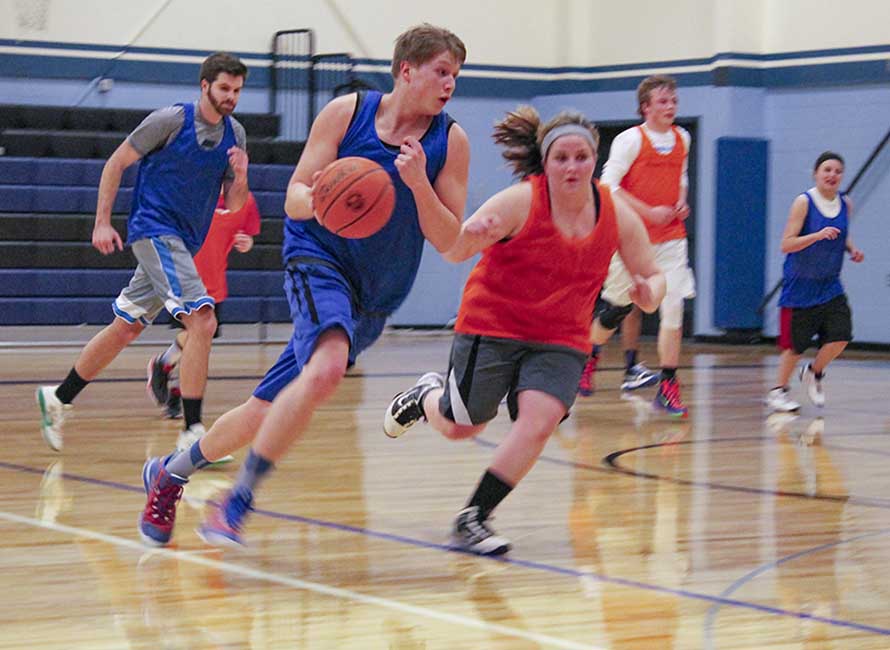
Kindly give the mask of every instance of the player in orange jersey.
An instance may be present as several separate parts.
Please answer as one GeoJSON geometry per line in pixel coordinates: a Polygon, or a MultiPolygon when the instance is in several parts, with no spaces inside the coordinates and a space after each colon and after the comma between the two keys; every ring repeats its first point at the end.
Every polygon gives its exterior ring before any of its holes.
{"type": "Polygon", "coordinates": [[[627,201],[642,218],[651,242],[655,245],[656,262],[666,275],[667,291],[660,307],[658,346],[661,375],[657,375],[636,360],[642,315],[633,307],[629,289],[635,285],[620,255],[613,258],[604,287],[601,304],[592,328],[593,351],[579,385],[579,393],[590,394],[593,390],[593,375],[600,346],[606,342],[622,322],[626,367],[622,390],[631,390],[660,383],[654,406],[674,417],[687,417],[688,411],[681,399],[679,382],[676,376],[682,338],[684,300],[695,296],[694,276],[689,268],[685,221],[689,214],[687,169],[690,138],[688,132],[674,124],[677,108],[676,82],[672,77],[659,75],[646,78],[638,87],[639,114],[644,118],[643,124],[624,131],[614,139],[602,176],[602,183],[611,187],[616,195],[627,201]]]}
{"type": "Polygon", "coordinates": [[[504,155],[521,181],[490,198],[463,224],[457,241],[445,258],[458,263],[480,252],[484,254],[468,278],[456,324],[447,379],[436,373],[425,373],[412,388],[395,396],[385,414],[384,431],[396,438],[423,418],[450,440],[476,436],[496,414],[505,394],[514,423],[465,508],[457,515],[453,530],[454,542],[462,549],[485,556],[507,553],[511,543],[494,533],[486,522],[493,510],[532,468],[552,432],[571,407],[587,354],[590,316],[613,254],[620,250],[633,274],[632,299],[648,312],[657,309],[666,288],[643,225],[630,208],[593,180],[598,140],[597,128],[580,114],[565,111],[543,125],[535,109],[522,106],[495,126],[494,140],[505,147],[504,155]]]}

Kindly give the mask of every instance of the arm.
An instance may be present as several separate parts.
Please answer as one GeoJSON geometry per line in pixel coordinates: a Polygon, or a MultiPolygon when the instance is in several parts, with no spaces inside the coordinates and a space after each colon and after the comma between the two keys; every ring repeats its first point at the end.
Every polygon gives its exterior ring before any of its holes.
{"type": "Polygon", "coordinates": [[[426,157],[421,144],[416,138],[407,138],[395,163],[402,179],[412,192],[417,208],[419,224],[425,237],[441,254],[452,248],[460,231],[466,202],[469,161],[469,142],[466,134],[459,125],[453,124],[449,130],[448,139],[447,159],[435,182],[435,186],[431,185],[426,173],[426,157]]]}
{"type": "Polygon", "coordinates": [[[484,249],[505,238],[513,236],[522,230],[526,222],[531,204],[532,192],[531,183],[523,182],[504,189],[489,199],[470,217],[461,225],[459,233],[453,246],[443,254],[445,259],[452,262],[462,262],[484,249]]]}
{"type": "Polygon", "coordinates": [[[246,134],[239,122],[233,120],[233,128],[236,138],[236,146],[232,147],[227,151],[229,163],[223,183],[223,193],[226,209],[235,212],[239,210],[245,205],[249,193],[247,176],[248,160],[246,148],[246,134]]]}
{"type": "MultiPolygon", "coordinates": [[[[850,255],[850,259],[855,263],[861,263],[864,259],[864,253],[854,245],[848,227],[848,236],[845,245],[845,249],[850,255]]],[[[847,209],[848,223],[849,225],[849,220],[853,213],[853,207],[852,200],[847,196],[843,196],[843,200],[847,203],[847,209]]]]}
{"type": "Polygon", "coordinates": [[[339,145],[346,132],[357,102],[357,94],[350,94],[335,99],[328,103],[315,119],[311,128],[309,137],[292,176],[289,182],[285,202],[285,211],[288,217],[295,220],[305,220],[313,218],[313,209],[311,188],[317,174],[337,158],[339,145]]]}
{"type": "Polygon", "coordinates": [[[621,198],[613,196],[619,235],[619,247],[618,252],[633,280],[634,285],[630,292],[631,299],[645,312],[652,313],[659,307],[666,290],[665,276],[655,262],[655,253],[642,222],[639,217],[621,198]]]}
{"type": "Polygon", "coordinates": [[[115,151],[103,167],[98,193],[97,209],[92,237],[92,246],[104,255],[114,252],[115,248],[122,250],[123,244],[119,234],[111,225],[111,213],[124,170],[142,157],[140,153],[130,144],[129,140],[125,140],[115,151]]]}
{"type": "Polygon", "coordinates": [[[806,196],[800,195],[793,201],[781,242],[781,251],[786,254],[797,252],[804,249],[817,242],[826,239],[836,239],[840,233],[839,229],[829,226],[809,235],[799,236],[808,211],[808,200],[806,196]]]}

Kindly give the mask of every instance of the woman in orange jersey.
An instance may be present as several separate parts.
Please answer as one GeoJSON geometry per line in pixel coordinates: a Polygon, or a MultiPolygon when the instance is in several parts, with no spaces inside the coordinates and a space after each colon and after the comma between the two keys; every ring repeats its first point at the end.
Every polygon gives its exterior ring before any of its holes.
{"type": "Polygon", "coordinates": [[[492,511],[533,467],[552,431],[571,407],[587,354],[590,316],[613,254],[619,250],[634,278],[633,300],[648,312],[657,309],[666,287],[641,221],[624,202],[614,201],[609,191],[593,180],[598,138],[595,126],[578,113],[564,112],[543,125],[532,107],[520,107],[495,126],[494,140],[505,147],[503,155],[522,182],[501,191],[484,203],[462,226],[458,240],[444,257],[456,263],[484,252],[468,278],[456,324],[447,380],[437,373],[425,373],[412,388],[394,397],[385,415],[384,431],[396,438],[423,418],[449,439],[464,439],[478,434],[495,415],[505,394],[513,424],[466,507],[457,515],[452,533],[457,547],[486,556],[508,552],[511,543],[493,532],[486,522],[492,511]]]}

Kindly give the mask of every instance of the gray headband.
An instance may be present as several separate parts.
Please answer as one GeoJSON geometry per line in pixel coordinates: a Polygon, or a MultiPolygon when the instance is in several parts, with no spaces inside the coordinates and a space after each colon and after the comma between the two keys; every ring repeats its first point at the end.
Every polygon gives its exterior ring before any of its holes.
{"type": "Polygon", "coordinates": [[[579,135],[586,139],[595,153],[597,149],[597,146],[592,135],[588,129],[581,124],[567,124],[556,127],[549,131],[543,140],[540,146],[542,162],[546,161],[547,153],[550,147],[557,138],[568,135],[579,135]]]}

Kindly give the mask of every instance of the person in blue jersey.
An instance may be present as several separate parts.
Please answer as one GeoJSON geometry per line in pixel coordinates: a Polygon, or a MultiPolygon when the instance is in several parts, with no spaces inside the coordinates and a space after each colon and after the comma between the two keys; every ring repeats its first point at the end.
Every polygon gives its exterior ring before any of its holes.
{"type": "Polygon", "coordinates": [[[393,90],[385,95],[372,90],[334,98],[317,116],[288,187],[285,206],[287,216],[283,252],[286,263],[285,283],[294,327],[292,337],[281,355],[246,402],[224,414],[190,450],[147,460],[142,472],[148,499],[138,528],[145,544],[166,545],[172,536],[176,504],[191,473],[248,444],[252,444],[232,490],[212,510],[198,532],[209,544],[242,545],[242,527],[257,487],[296,440],[304,433],[315,410],[335,392],[349,364],[381,335],[386,319],[405,299],[415,279],[425,239],[441,253],[451,248],[459,235],[467,194],[469,147],[467,135],[443,110],[453,93],[467,51],[461,40],[448,30],[423,23],[397,37],[392,64],[393,90]],[[327,231],[314,219],[312,185],[327,164],[346,156],[362,156],[378,162],[389,172],[396,189],[396,203],[390,222],[376,234],[364,239],[343,239],[327,231]]]}
{"type": "Polygon", "coordinates": [[[840,278],[845,252],[856,263],[862,262],[865,254],[853,244],[849,231],[849,220],[853,210],[850,199],[839,190],[844,171],[844,161],[839,154],[827,150],[819,156],[814,167],[815,186],[798,196],[793,202],[781,242],[781,251],[787,255],[783,266],[783,284],[780,300],[780,333],[778,341],[781,352],[776,386],[769,391],[766,404],[774,411],[787,412],[797,411],[801,406],[790,397],[788,382],[801,356],[811,345],[814,337],[818,338],[818,352],[814,361],[800,367],[799,376],[812,403],[818,407],[825,406],[823,376],[826,368],[846,347],[852,338],[852,323],[851,312],[840,278]]]}
{"type": "Polygon", "coordinates": [[[209,228],[222,185],[227,209],[240,210],[248,197],[246,135],[242,126],[232,117],[248,70],[236,56],[220,51],[205,58],[200,71],[201,99],[153,111],[121,144],[105,163],[100,181],[92,245],[105,256],[123,248],[123,240],[111,224],[112,209],[124,170],[140,160],[127,228],[127,242],[139,263],[130,281],[113,303],[114,320],[86,344],[65,380],[59,386],[40,386],[36,395],[41,414],[41,431],[48,445],[58,452],[63,446],[63,422],[76,396],[143,331],[164,308],[190,332],[180,366],[185,428],[178,443],[184,447],[205,432],[201,423],[201,404],[206,381],[211,340],[216,327],[212,299],[204,287],[192,258],[201,246],[209,228]]]}

